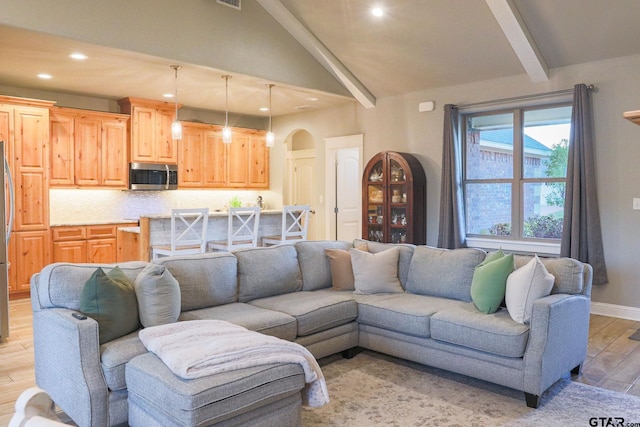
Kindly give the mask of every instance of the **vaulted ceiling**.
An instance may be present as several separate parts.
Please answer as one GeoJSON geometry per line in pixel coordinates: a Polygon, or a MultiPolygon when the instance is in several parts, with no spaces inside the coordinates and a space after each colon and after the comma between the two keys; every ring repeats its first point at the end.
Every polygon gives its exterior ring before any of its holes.
{"type": "MultiPolygon", "coordinates": [[[[214,0],[205,0],[213,13],[235,13],[241,19],[246,7],[259,3],[259,20],[275,21],[339,82],[341,90],[320,90],[281,73],[277,78],[266,79],[259,71],[264,58],[255,58],[255,73],[236,69],[232,60],[225,68],[185,62],[179,76],[179,101],[187,107],[224,111],[224,83],[218,76],[227,72],[235,76],[230,82],[230,110],[237,113],[260,116],[269,114],[258,110],[267,103],[265,81],[277,83],[273,93],[273,113],[277,115],[337,105],[355,100],[367,108],[374,107],[377,98],[527,73],[533,81],[545,81],[555,68],[622,56],[640,54],[640,25],[636,22],[640,12],[640,0],[366,0],[242,0],[243,10],[230,12],[214,0]],[[382,17],[372,16],[371,9],[376,4],[385,11],[382,17]]],[[[168,67],[175,59],[87,40],[77,36],[65,37],[63,32],[23,25],[29,18],[15,22],[0,17],[0,85],[66,92],[116,99],[127,95],[162,100],[161,94],[173,90],[173,73],[168,67]],[[90,57],[82,66],[68,59],[66,54],[80,49],[90,57]],[[45,82],[34,77],[45,70],[55,77],[45,82]]],[[[242,44],[243,33],[227,35],[242,44]]],[[[188,9],[190,1],[183,1],[179,7],[188,9]]],[[[189,22],[177,22],[183,26],[194,25],[189,22]]],[[[11,0],[0,0],[8,6],[11,0]]]]}

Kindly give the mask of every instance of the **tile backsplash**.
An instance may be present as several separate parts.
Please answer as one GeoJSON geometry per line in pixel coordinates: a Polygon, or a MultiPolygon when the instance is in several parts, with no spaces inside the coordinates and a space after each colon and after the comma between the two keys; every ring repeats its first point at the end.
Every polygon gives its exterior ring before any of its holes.
{"type": "Polygon", "coordinates": [[[141,215],[162,214],[169,214],[172,208],[186,208],[207,207],[211,210],[224,209],[232,197],[239,196],[245,205],[254,205],[258,196],[262,196],[266,204],[266,209],[281,209],[281,195],[270,191],[226,190],[185,190],[163,191],[143,191],[68,189],[50,189],[50,225],[83,224],[137,221],[141,215]]]}

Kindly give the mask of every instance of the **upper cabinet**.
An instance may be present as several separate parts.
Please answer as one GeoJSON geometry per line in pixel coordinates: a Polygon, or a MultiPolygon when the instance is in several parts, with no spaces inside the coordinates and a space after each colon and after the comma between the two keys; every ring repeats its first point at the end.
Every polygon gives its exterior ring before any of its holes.
{"type": "Polygon", "coordinates": [[[183,122],[183,138],[179,144],[179,169],[178,176],[180,188],[269,188],[269,151],[265,143],[265,135],[264,131],[237,128],[233,128],[233,139],[231,144],[222,143],[221,126],[213,125],[183,122]]]}
{"type": "Polygon", "coordinates": [[[78,186],[127,188],[128,172],[127,127],[130,118],[126,115],[61,108],[52,108],[50,124],[50,185],[63,187],[78,186]]]}
{"type": "Polygon", "coordinates": [[[122,113],[131,115],[130,128],[131,162],[163,163],[178,164],[177,141],[172,139],[171,124],[175,115],[175,106],[166,102],[154,101],[128,97],[118,101],[122,113]]]}

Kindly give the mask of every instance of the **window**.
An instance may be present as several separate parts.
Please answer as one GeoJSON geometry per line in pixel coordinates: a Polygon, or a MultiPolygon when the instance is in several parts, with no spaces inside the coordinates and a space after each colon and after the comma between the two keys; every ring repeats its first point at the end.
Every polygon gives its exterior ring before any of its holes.
{"type": "Polygon", "coordinates": [[[503,247],[508,248],[510,243],[518,243],[520,249],[540,245],[547,245],[549,250],[532,249],[539,252],[555,253],[552,247],[558,246],[562,231],[564,207],[564,196],[571,114],[571,104],[557,104],[539,107],[518,108],[496,112],[466,114],[462,116],[464,155],[464,185],[465,219],[468,244],[472,246],[496,247],[497,242],[503,247]]]}

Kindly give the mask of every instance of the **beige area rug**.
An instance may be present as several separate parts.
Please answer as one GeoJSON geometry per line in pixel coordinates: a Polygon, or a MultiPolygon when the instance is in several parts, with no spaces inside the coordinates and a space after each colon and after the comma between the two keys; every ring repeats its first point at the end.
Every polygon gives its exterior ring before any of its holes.
{"type": "Polygon", "coordinates": [[[543,394],[540,407],[536,410],[527,407],[522,392],[372,352],[366,351],[351,359],[343,359],[338,355],[319,360],[327,382],[331,403],[320,408],[303,408],[302,418],[303,426],[402,426],[583,426],[626,425],[630,423],[640,423],[640,398],[586,385],[572,381],[568,378],[559,381],[543,394]]]}

